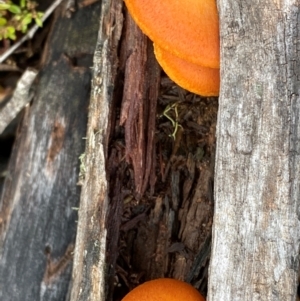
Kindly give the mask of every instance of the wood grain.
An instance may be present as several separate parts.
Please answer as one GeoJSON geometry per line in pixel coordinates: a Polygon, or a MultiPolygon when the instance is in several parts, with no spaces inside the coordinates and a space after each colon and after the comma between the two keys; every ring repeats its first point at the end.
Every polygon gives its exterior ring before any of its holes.
{"type": "Polygon", "coordinates": [[[300,111],[300,80],[299,1],[292,0],[286,1],[257,0],[253,1],[226,1],[219,1],[221,32],[221,91],[219,101],[215,179],[215,207],[212,254],[208,295],[208,301],[224,300],[247,301],[265,300],[276,301],[296,301],[299,246],[299,198],[300,146],[298,142],[300,137],[299,115],[300,111]]]}

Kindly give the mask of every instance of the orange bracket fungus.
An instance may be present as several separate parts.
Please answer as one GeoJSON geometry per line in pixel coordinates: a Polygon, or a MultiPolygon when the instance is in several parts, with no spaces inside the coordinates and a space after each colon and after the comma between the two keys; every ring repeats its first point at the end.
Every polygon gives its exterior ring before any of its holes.
{"type": "Polygon", "coordinates": [[[152,0],[125,0],[126,5],[132,17],[144,33],[153,41],[161,47],[177,56],[196,64],[212,68],[219,68],[219,21],[216,0],[166,0],[162,1],[152,0]]]}
{"type": "Polygon", "coordinates": [[[158,279],[146,282],[140,285],[127,294],[121,301],[205,301],[204,297],[192,286],[185,282],[173,279],[167,278],[158,279]]]}
{"type": "Polygon", "coordinates": [[[129,11],[132,17],[141,29],[155,44],[155,53],[158,61],[168,76],[176,82],[180,86],[192,92],[205,96],[217,96],[219,93],[219,68],[220,62],[219,45],[220,41],[219,36],[219,18],[216,4],[216,0],[166,0],[162,1],[152,0],[124,0],[129,11]]]}
{"type": "Polygon", "coordinates": [[[220,77],[219,73],[219,69],[210,68],[199,65],[194,64],[184,60],[161,48],[154,43],[154,50],[156,58],[158,62],[169,77],[180,86],[183,87],[189,91],[198,94],[208,96],[218,96],[219,92],[220,77]]]}

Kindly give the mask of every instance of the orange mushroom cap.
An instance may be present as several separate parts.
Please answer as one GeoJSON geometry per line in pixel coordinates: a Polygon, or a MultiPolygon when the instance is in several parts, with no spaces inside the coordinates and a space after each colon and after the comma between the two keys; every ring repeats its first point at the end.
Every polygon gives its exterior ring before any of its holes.
{"type": "Polygon", "coordinates": [[[154,50],[157,60],[167,75],[177,84],[183,88],[191,92],[204,96],[219,96],[220,78],[220,70],[211,68],[204,67],[191,63],[176,56],[171,53],[166,51],[154,43],[154,50]]]}
{"type": "Polygon", "coordinates": [[[196,64],[212,68],[219,68],[220,60],[219,47],[219,21],[216,0],[124,0],[131,15],[144,33],[155,43],[161,47],[177,56],[196,64]]]}
{"type": "Polygon", "coordinates": [[[146,282],[137,287],[127,294],[121,301],[205,301],[204,297],[192,286],[185,282],[173,279],[166,278],[158,279],[146,282]]]}

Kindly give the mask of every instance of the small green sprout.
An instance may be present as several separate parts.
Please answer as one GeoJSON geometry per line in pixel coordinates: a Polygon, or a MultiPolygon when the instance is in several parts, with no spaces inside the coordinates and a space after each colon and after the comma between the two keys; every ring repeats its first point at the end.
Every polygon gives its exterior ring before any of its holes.
{"type": "Polygon", "coordinates": [[[182,127],[178,122],[178,103],[173,103],[175,104],[168,105],[163,112],[164,113],[160,116],[164,116],[170,120],[174,129],[172,134],[169,136],[173,137],[174,140],[176,140],[176,136],[178,129],[178,127],[182,127]],[[174,110],[175,114],[175,120],[172,119],[171,116],[168,115],[168,112],[172,110],[174,110]]]}
{"type": "Polygon", "coordinates": [[[42,27],[42,21],[43,13],[36,11],[37,3],[33,1],[29,0],[21,0],[19,5],[15,4],[10,0],[0,0],[0,40],[6,39],[15,40],[16,38],[16,32],[26,33],[30,24],[34,21],[39,27],[42,27]]]}

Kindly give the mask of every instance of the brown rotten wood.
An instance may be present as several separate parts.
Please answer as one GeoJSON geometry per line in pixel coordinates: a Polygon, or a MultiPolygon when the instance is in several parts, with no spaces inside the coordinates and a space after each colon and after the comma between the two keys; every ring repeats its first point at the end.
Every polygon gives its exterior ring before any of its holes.
{"type": "Polygon", "coordinates": [[[124,11],[123,1],[102,1],[99,35],[94,58],[94,73],[91,97],[84,164],[85,170],[82,179],[82,190],[73,271],[73,282],[71,300],[120,300],[129,289],[146,280],[162,277],[172,277],[189,281],[204,293],[206,288],[213,206],[212,196],[216,115],[217,111],[217,102],[214,98],[204,99],[180,89],[165,76],[161,78],[157,63],[154,59],[152,43],[146,39],[124,11]],[[172,136],[174,128],[167,116],[178,123],[178,132],[172,136]]]}
{"type": "Polygon", "coordinates": [[[122,59],[121,61],[124,65],[125,75],[120,124],[124,126],[125,130],[125,136],[126,154],[127,160],[132,162],[133,166],[136,191],[138,194],[143,195],[150,184],[150,190],[154,192],[155,176],[155,151],[154,147],[155,129],[156,110],[160,81],[160,68],[154,57],[152,44],[136,25],[128,13],[127,13],[125,28],[126,33],[122,49],[122,59]]]}

